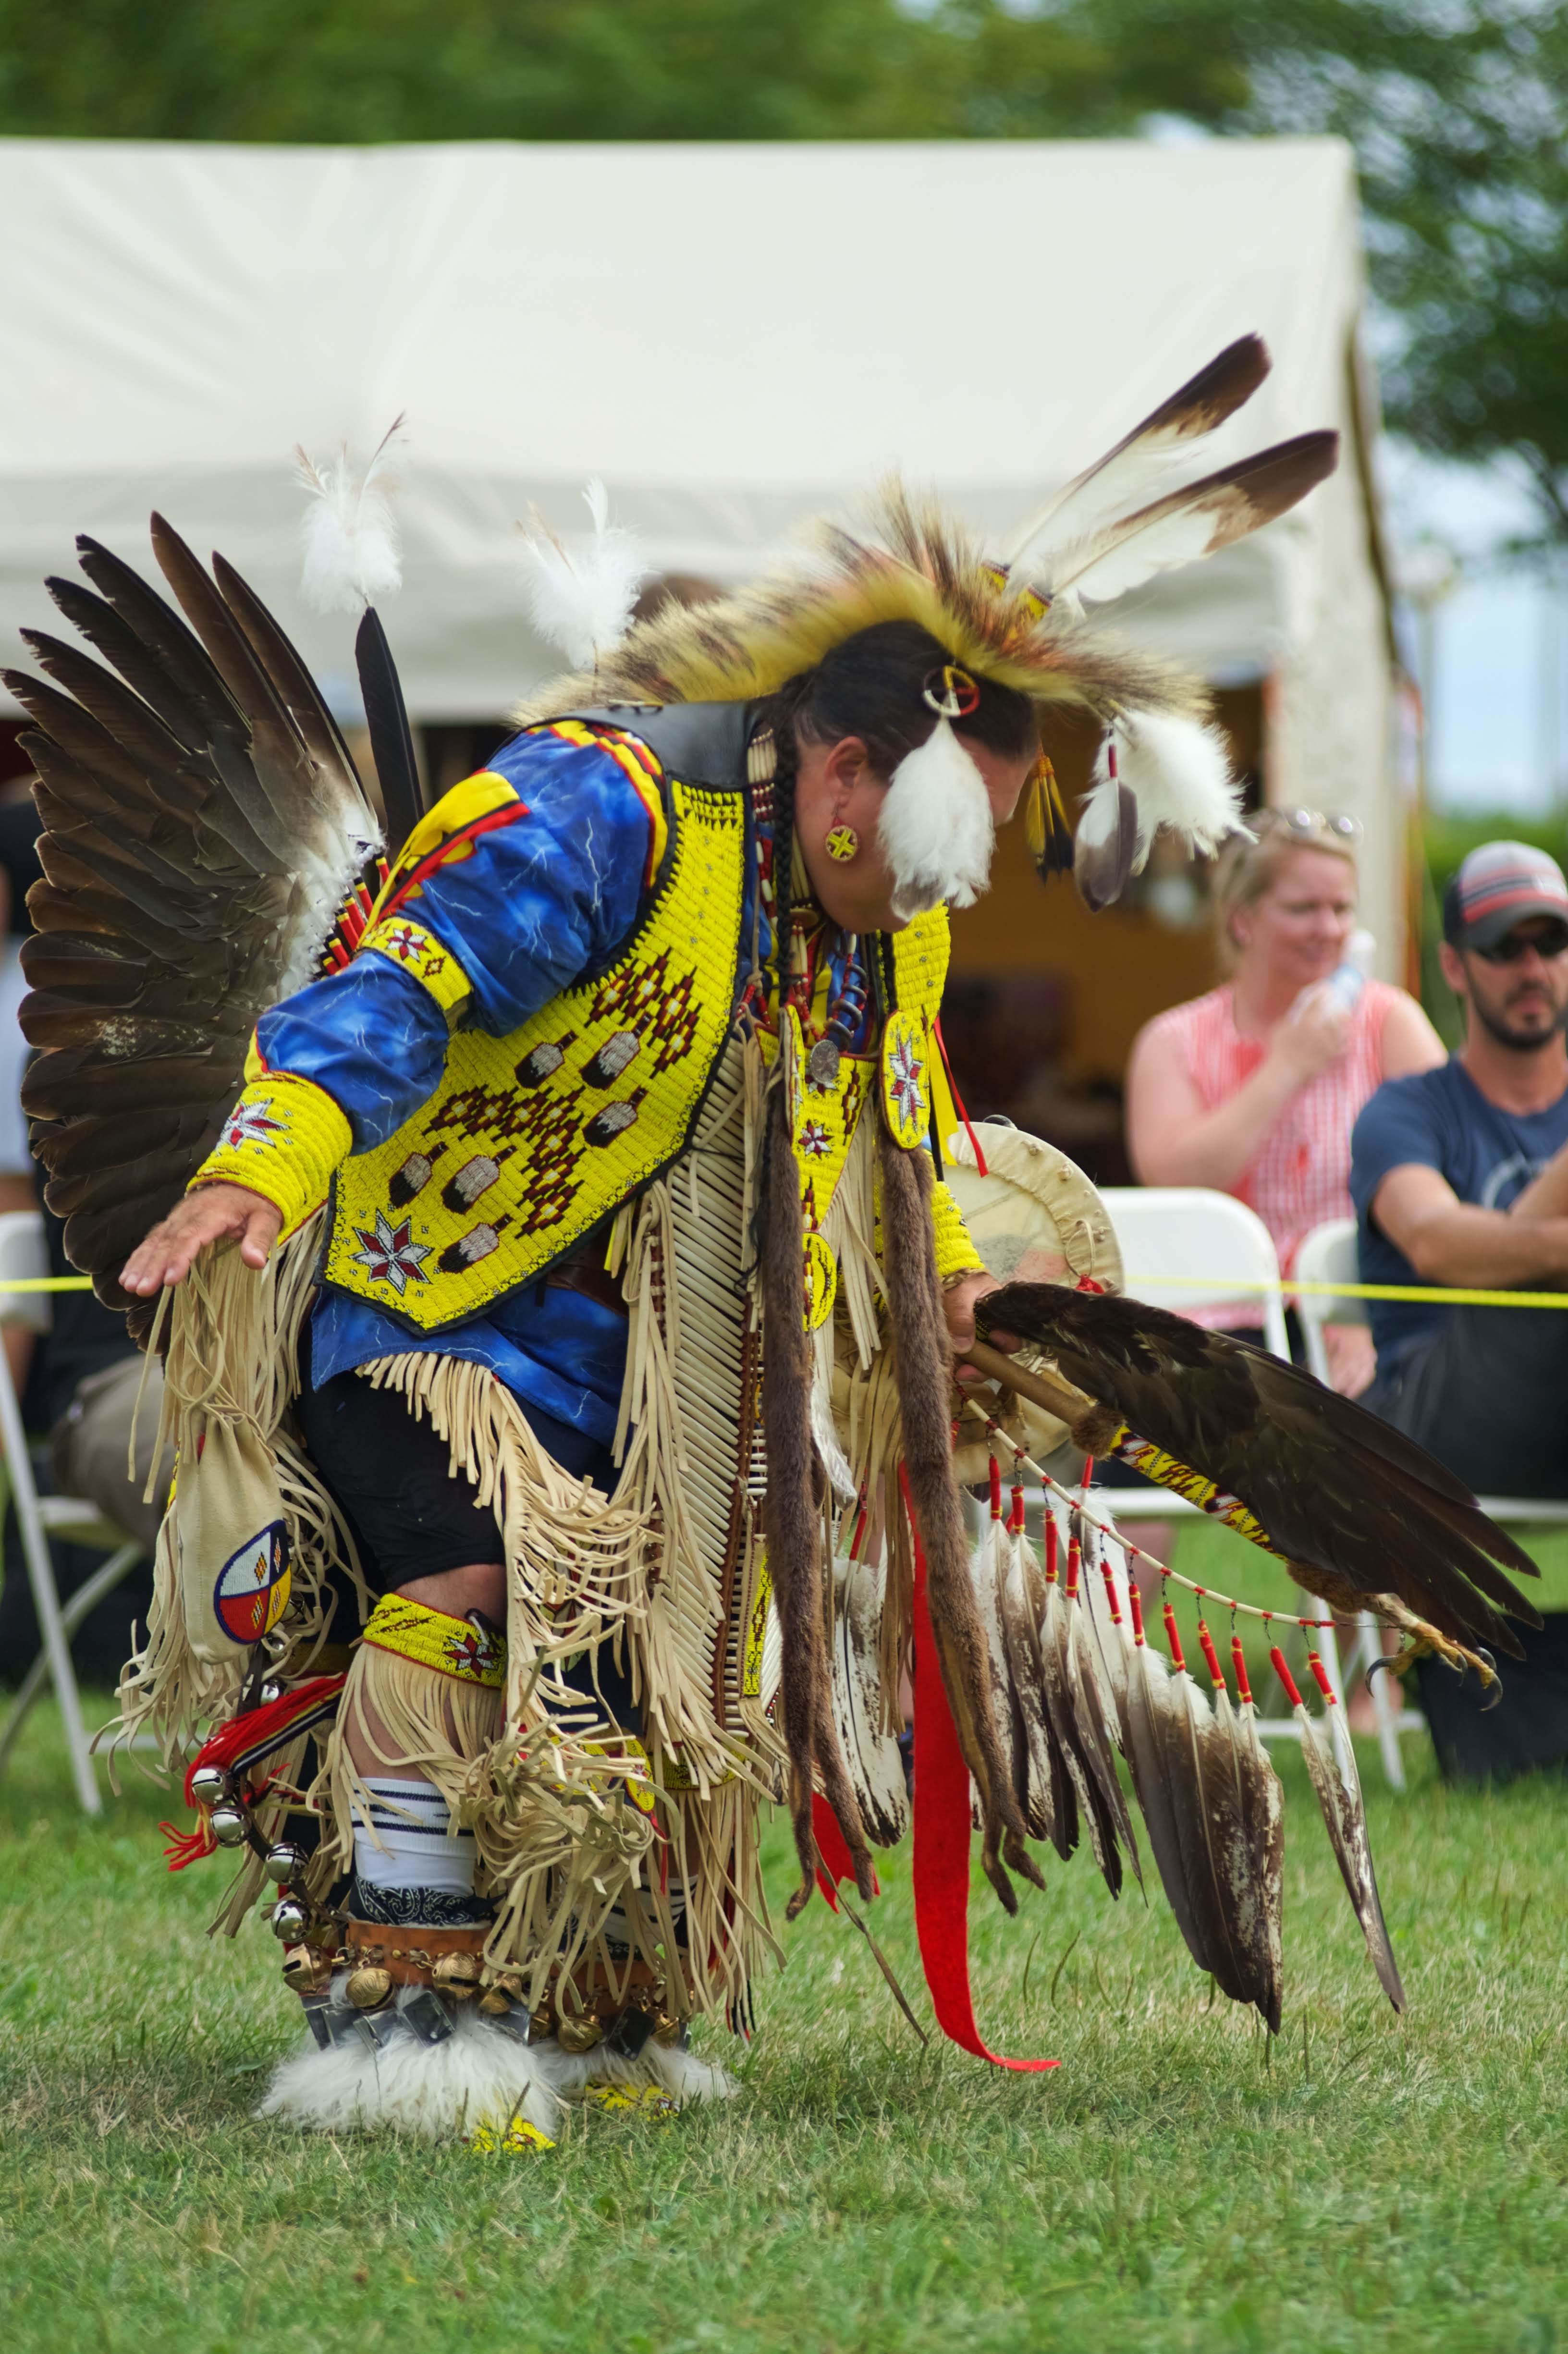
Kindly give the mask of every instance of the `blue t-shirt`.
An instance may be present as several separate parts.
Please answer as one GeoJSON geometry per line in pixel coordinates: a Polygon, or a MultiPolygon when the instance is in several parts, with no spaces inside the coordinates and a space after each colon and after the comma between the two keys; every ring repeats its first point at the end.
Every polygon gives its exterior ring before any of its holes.
{"type": "MultiPolygon", "coordinates": [[[[1365,1283],[1416,1285],[1423,1279],[1372,1216],[1372,1203],[1384,1177],[1400,1165],[1429,1166],[1441,1173],[1461,1203],[1504,1211],[1563,1145],[1568,1143],[1568,1090],[1543,1112],[1512,1114],[1485,1098],[1457,1058],[1432,1071],[1384,1082],[1363,1107],[1352,1131],[1350,1189],[1357,1216],[1360,1275],[1365,1283]]],[[[1416,1341],[1440,1327],[1453,1311],[1435,1303],[1373,1300],[1367,1305],[1381,1372],[1385,1372],[1416,1341]]]]}

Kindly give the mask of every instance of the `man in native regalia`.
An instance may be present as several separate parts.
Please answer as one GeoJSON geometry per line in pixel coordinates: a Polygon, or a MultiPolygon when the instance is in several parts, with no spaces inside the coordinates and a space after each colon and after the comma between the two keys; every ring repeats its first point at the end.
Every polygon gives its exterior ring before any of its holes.
{"type": "MultiPolygon", "coordinates": [[[[1526,1610],[1493,1561],[1530,1566],[1419,1452],[1284,1366],[1118,1298],[988,1273],[948,1181],[983,1157],[964,1133],[939,1047],[949,904],[970,904],[1022,796],[1042,870],[1073,864],[1093,903],[1113,896],[1162,822],[1212,849],[1239,806],[1192,683],[1091,627],[1082,605],[1226,543],[1291,505],[1333,464],[1332,436],[1312,435],[1172,492],[1168,463],[1241,404],[1267,364],[1253,338],[1222,355],[988,561],[954,525],[889,493],[864,529],[824,532],[810,560],[703,608],[606,620],[609,530],[577,557],[543,548],[541,610],[589,668],[537,695],[488,767],[424,810],[381,624],[368,612],[358,644],[390,841],[386,857],[343,742],[283,633],[221,557],[209,576],[156,518],[156,556],[189,624],[95,543],[56,601],[118,673],[29,632],[54,685],[12,677],[33,716],[46,880],[34,897],[29,1100],[72,1256],[165,1355],[164,1431],[178,1456],[147,1638],[122,1687],[126,1725],[155,1727],[198,1815],[175,1861],[232,1845],[243,1866],[218,1918],[230,1930],[263,1894],[311,2031],[262,2104],[296,2123],[547,2139],[567,2100],[606,2087],[681,2100],[733,2088],[688,2042],[693,2020],[750,2020],[753,1982],[776,1948],[758,1868],[760,1806],[789,1805],[806,1902],[827,1845],[869,1896],[872,1840],[903,1831],[899,1684],[920,1632],[919,1732],[941,1719],[1002,1901],[1039,1835],[1070,1853],[1081,1815],[1112,1888],[1136,1849],[1109,1752],[1122,1749],[1187,1943],[1229,1991],[1278,2020],[1278,1791],[1249,1722],[1190,1686],[1077,1589],[1040,1575],[1017,1522],[971,1558],[952,1466],[953,1367],[969,1354],[1056,1410],[1082,1451],[1129,1453],[1243,1523],[1341,1606],[1347,1592],[1448,1653],[1508,1638],[1494,1604],[1526,1610]],[[1061,705],[1097,716],[1107,741],[1074,851],[1042,754],[1041,718],[1061,705]]],[[[1381,1968],[1386,1949],[1349,1767],[1316,1749],[1330,1829],[1381,1968]]]]}

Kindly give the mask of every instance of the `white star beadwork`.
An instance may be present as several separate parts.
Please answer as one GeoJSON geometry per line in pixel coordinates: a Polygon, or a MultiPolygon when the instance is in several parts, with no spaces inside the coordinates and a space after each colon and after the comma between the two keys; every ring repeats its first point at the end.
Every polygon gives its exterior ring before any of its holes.
{"type": "Polygon", "coordinates": [[[429,1282],[420,1262],[430,1254],[431,1246],[417,1243],[411,1239],[411,1222],[406,1217],[395,1227],[382,1211],[376,1210],[374,1232],[355,1226],[355,1233],[363,1248],[350,1257],[367,1269],[372,1280],[389,1282],[400,1297],[410,1278],[429,1282]]]}
{"type": "Polygon", "coordinates": [[[802,1124],[800,1135],[800,1150],[806,1155],[814,1158],[825,1157],[829,1151],[831,1140],[826,1127],[819,1121],[808,1120],[802,1124]]]}
{"type": "Polygon", "coordinates": [[[267,1098],[249,1103],[242,1100],[229,1116],[224,1126],[223,1141],[232,1150],[247,1144],[267,1146],[275,1135],[287,1131],[288,1121],[271,1116],[272,1099],[267,1098]]]}
{"type": "Polygon", "coordinates": [[[926,1095],[920,1082],[924,1068],[924,1061],[916,1055],[913,1039],[906,1036],[898,1040],[888,1059],[890,1088],[900,1119],[908,1126],[923,1119],[926,1110],[926,1095]]]}

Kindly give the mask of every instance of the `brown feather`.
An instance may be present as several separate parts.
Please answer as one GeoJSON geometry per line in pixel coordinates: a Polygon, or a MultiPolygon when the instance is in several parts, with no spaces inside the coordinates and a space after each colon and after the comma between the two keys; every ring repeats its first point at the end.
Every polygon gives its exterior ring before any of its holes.
{"type": "Polygon", "coordinates": [[[1405,1998],[1381,1905],[1352,1747],[1347,1735],[1340,1744],[1326,1744],[1304,1705],[1298,1700],[1292,1711],[1300,1728],[1303,1755],[1351,1902],[1360,1922],[1378,1978],[1396,2011],[1405,2009],[1405,1998]]]}
{"type": "Polygon", "coordinates": [[[1282,1953],[1281,1923],[1283,1846],[1281,1785],[1255,1730],[1255,1712],[1247,1702],[1234,1710],[1223,1683],[1213,1695],[1216,1719],[1229,1745],[1231,1768],[1239,1816],[1239,1835],[1221,1851],[1231,1916],[1236,1940],[1245,1956],[1251,1998],[1272,2032],[1279,2031],[1282,1999],[1282,1953]]]}
{"type": "Polygon", "coordinates": [[[1006,1651],[1012,1717],[1015,1792],[1031,1838],[1054,1842],[1056,1767],[1053,1761],[1046,1692],[1035,1617],[1018,1541],[1008,1543],[1000,1575],[997,1606],[1006,1651]]]}
{"type": "Polygon", "coordinates": [[[1085,839],[1081,829],[1075,843],[1073,867],[1075,887],[1089,910],[1097,913],[1119,900],[1130,878],[1138,847],[1139,816],[1137,798],[1125,784],[1118,783],[1118,829],[1107,841],[1092,843],[1085,839]]]}

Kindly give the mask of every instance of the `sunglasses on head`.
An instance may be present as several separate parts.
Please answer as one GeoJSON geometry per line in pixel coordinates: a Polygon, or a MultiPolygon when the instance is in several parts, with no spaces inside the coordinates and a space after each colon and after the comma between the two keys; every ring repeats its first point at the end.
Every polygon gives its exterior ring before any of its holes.
{"type": "Polygon", "coordinates": [[[1363,830],[1361,821],[1348,812],[1318,811],[1300,807],[1285,809],[1269,807],[1251,813],[1246,822],[1255,835],[1268,831],[1283,832],[1308,842],[1313,836],[1327,835],[1340,843],[1352,843],[1361,840],[1363,830]]]}
{"type": "Polygon", "coordinates": [[[1470,952],[1490,964],[1502,965],[1516,962],[1532,947],[1545,960],[1552,960],[1568,950],[1568,921],[1552,921],[1541,933],[1529,935],[1513,930],[1488,948],[1476,947],[1470,952]]]}

